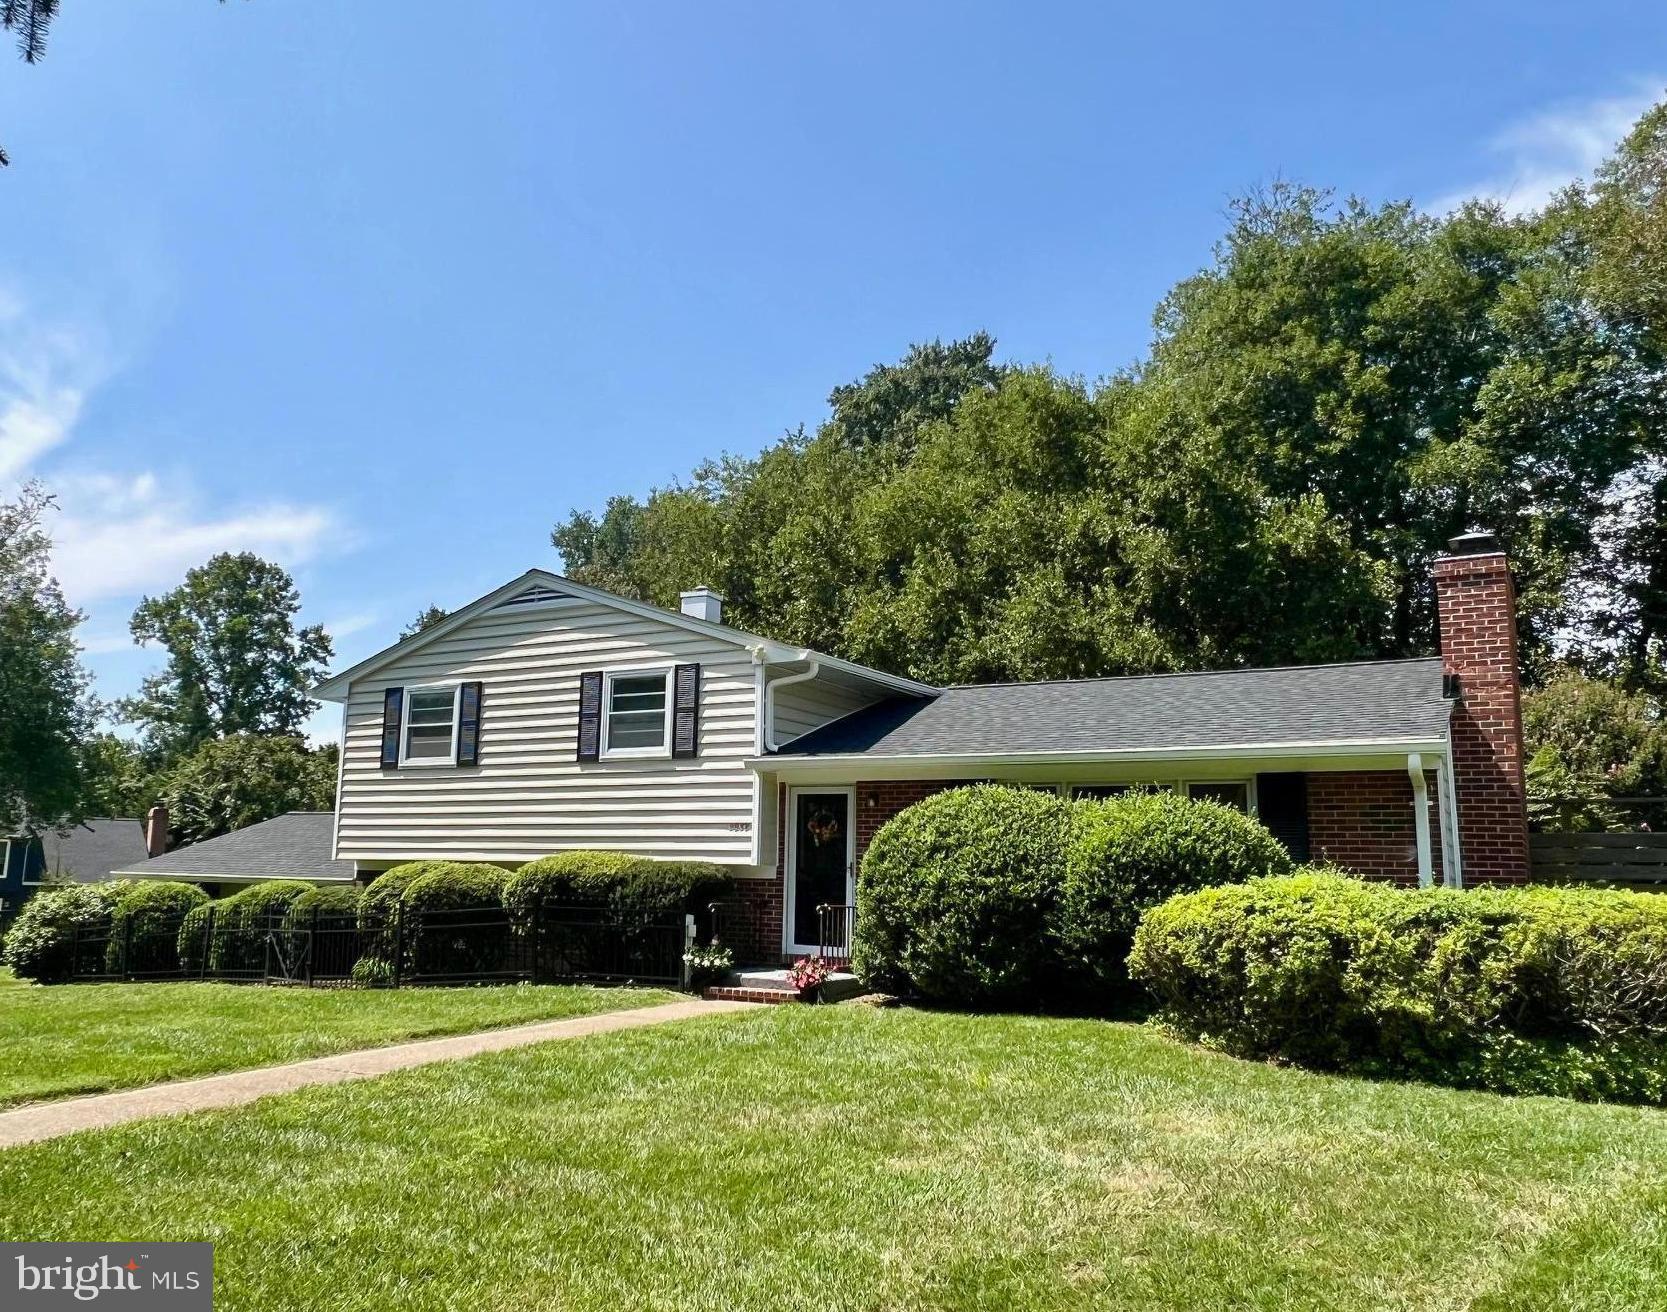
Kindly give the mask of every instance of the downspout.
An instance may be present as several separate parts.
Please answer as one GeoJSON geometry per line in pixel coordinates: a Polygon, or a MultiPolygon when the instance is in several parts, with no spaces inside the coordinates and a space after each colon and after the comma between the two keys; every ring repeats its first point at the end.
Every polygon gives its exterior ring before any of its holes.
{"type": "Polygon", "coordinates": [[[765,691],[764,721],[766,750],[773,753],[779,749],[780,745],[776,738],[775,727],[775,693],[779,688],[815,679],[819,673],[819,663],[809,650],[801,652],[796,660],[809,660],[809,667],[806,671],[767,682],[765,691]]]}
{"type": "Polygon", "coordinates": [[[1438,801],[1441,805],[1443,825],[1443,843],[1444,885],[1453,888],[1463,888],[1462,853],[1455,778],[1450,740],[1449,749],[1442,762],[1438,779],[1438,801]]]}
{"type": "Polygon", "coordinates": [[[1424,888],[1433,886],[1433,866],[1429,817],[1428,793],[1421,754],[1412,753],[1407,756],[1407,768],[1412,787],[1418,876],[1419,887],[1424,888]]]}

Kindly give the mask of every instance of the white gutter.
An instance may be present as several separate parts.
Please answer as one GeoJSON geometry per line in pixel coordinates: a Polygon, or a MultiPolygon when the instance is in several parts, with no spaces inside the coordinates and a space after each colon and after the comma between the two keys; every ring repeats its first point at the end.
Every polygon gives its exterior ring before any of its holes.
{"type": "MultiPolygon", "coordinates": [[[[1109,762],[1145,763],[1175,760],[1302,756],[1367,757],[1419,752],[1439,759],[1445,756],[1445,744],[1439,739],[1397,737],[1346,741],[1308,741],[1108,750],[1099,749],[962,754],[938,753],[887,754],[874,753],[768,756],[749,758],[744,763],[753,768],[781,769],[785,767],[858,766],[868,767],[905,766],[915,763],[954,766],[998,766],[1008,764],[1035,764],[1040,765],[1109,762]]],[[[797,682],[797,675],[777,683],[797,682]]]]}
{"type": "Polygon", "coordinates": [[[1433,885],[1433,866],[1429,814],[1429,800],[1421,753],[1414,752],[1407,755],[1406,766],[1412,787],[1418,879],[1419,886],[1427,888],[1433,885]]]}
{"type": "Polygon", "coordinates": [[[795,660],[809,660],[809,670],[772,681],[767,681],[765,687],[765,748],[769,753],[778,751],[781,744],[776,740],[775,727],[775,693],[779,688],[815,679],[820,671],[820,661],[812,652],[805,650],[799,653],[795,660]]]}

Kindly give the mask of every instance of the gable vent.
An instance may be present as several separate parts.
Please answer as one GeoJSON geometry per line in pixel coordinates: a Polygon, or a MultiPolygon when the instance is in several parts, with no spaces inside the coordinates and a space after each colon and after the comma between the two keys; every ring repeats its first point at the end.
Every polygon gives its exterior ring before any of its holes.
{"type": "Polygon", "coordinates": [[[493,609],[507,609],[543,603],[562,599],[569,594],[544,585],[533,585],[524,591],[496,604],[493,609]]]}

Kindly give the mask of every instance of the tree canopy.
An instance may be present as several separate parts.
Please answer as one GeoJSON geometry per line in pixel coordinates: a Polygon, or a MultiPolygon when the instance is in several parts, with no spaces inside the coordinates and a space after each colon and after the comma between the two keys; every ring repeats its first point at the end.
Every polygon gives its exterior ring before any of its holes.
{"type": "Polygon", "coordinates": [[[82,616],[68,605],[49,569],[50,542],[43,520],[53,501],[38,484],[27,484],[13,502],[0,502],[0,836],[61,826],[85,815],[79,745],[90,731],[93,709],[74,634],[82,616]]]}
{"type": "Polygon", "coordinates": [[[307,690],[321,679],[334,649],[322,626],[296,627],[295,618],[301,605],[293,581],[283,569],[252,554],[220,554],[187,574],[181,586],[159,597],[144,597],[132,616],[131,631],[140,644],[158,643],[168,653],[165,669],[145,680],[138,696],[123,703],[126,715],[141,724],[151,750],[173,761],[211,739],[238,733],[297,735],[314,707],[307,690]]]}
{"type": "Polygon", "coordinates": [[[1095,385],[1039,367],[997,363],[989,335],[924,345],[830,393],[830,416],[813,432],[795,429],[753,457],[724,455],[647,498],[613,497],[600,516],[574,511],[551,532],[568,572],[583,581],[672,607],[680,590],[706,583],[723,591],[734,623],[933,681],[984,681],[1421,654],[1436,643],[1430,565],[1449,537],[1477,525],[1498,532],[1511,552],[1521,599],[1522,646],[1532,675],[1566,658],[1639,687],[1658,686],[1667,624],[1667,360],[1655,243],[1661,239],[1667,133],[1653,110],[1589,188],[1575,188],[1539,213],[1518,217],[1476,202],[1442,218],[1283,184],[1242,198],[1208,264],[1163,299],[1147,359],[1095,385]]]}
{"type": "Polygon", "coordinates": [[[171,833],[176,844],[196,843],[292,811],[330,811],[335,805],[338,749],[332,745],[311,750],[298,736],[240,733],[204,743],[167,773],[161,795],[168,807],[171,833]]]}

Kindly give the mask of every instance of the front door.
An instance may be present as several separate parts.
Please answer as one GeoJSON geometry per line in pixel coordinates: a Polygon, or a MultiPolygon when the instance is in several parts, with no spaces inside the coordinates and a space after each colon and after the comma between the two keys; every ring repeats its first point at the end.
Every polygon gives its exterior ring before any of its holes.
{"type": "Polygon", "coordinates": [[[853,899],[852,877],[853,839],[851,820],[853,790],[837,788],[792,790],[787,915],[787,950],[793,953],[813,953],[819,945],[818,907],[824,904],[848,905],[853,899]]]}

